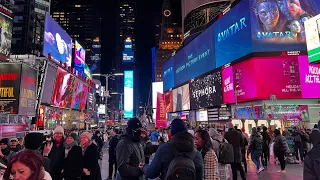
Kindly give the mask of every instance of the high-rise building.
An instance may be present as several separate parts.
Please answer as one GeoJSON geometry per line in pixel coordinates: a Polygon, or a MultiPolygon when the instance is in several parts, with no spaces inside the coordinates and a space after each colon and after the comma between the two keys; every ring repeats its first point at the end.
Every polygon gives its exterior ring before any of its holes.
{"type": "Polygon", "coordinates": [[[182,40],[182,36],[181,27],[179,27],[178,23],[174,23],[172,20],[172,16],[171,5],[170,0],[164,0],[162,8],[162,23],[159,25],[160,29],[160,33],[156,33],[156,39],[157,41],[157,36],[161,36],[159,38],[159,42],[157,43],[156,58],[156,64],[155,71],[156,75],[155,78],[157,82],[162,81],[162,66],[163,62],[171,56],[173,52],[174,52],[181,46],[182,40]]]}
{"type": "Polygon", "coordinates": [[[86,50],[86,59],[87,63],[91,64],[90,62],[92,54],[92,49],[93,41],[97,38],[95,37],[100,37],[101,24],[101,20],[99,16],[100,15],[95,12],[99,10],[96,6],[96,1],[78,0],[77,1],[71,0],[52,0],[51,10],[51,14],[54,20],[73,38],[80,42],[80,43],[86,50]]]}

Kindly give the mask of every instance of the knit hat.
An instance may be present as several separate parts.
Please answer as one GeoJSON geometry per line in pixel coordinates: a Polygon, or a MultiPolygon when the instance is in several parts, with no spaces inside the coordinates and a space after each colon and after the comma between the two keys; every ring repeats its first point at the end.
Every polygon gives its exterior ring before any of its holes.
{"type": "Polygon", "coordinates": [[[135,118],[131,118],[128,122],[127,125],[127,129],[136,130],[134,129],[142,128],[142,124],[139,119],[135,118]]]}
{"type": "Polygon", "coordinates": [[[10,143],[11,142],[15,141],[18,142],[18,139],[17,138],[14,138],[10,139],[10,143]]]}
{"type": "Polygon", "coordinates": [[[7,138],[3,138],[0,140],[0,144],[4,144],[9,145],[9,139],[7,138]]]}
{"type": "Polygon", "coordinates": [[[91,140],[93,135],[91,134],[93,133],[87,132],[83,132],[81,135],[81,136],[85,136],[86,137],[90,140],[91,140]]]}
{"type": "Polygon", "coordinates": [[[79,143],[79,138],[77,134],[73,132],[73,133],[68,134],[67,137],[72,137],[74,140],[75,141],[78,143],[79,143]]]}
{"type": "Polygon", "coordinates": [[[64,136],[64,131],[63,127],[59,126],[57,126],[54,131],[54,135],[55,133],[59,133],[59,132],[63,134],[64,136]]]}
{"type": "Polygon", "coordinates": [[[173,136],[178,133],[180,132],[187,131],[186,124],[183,120],[179,119],[174,119],[171,124],[171,135],[173,136]]]}
{"type": "Polygon", "coordinates": [[[44,138],[43,134],[42,133],[34,132],[32,133],[30,133],[25,136],[24,141],[24,145],[26,149],[35,150],[36,150],[40,148],[43,142],[44,138]]]}

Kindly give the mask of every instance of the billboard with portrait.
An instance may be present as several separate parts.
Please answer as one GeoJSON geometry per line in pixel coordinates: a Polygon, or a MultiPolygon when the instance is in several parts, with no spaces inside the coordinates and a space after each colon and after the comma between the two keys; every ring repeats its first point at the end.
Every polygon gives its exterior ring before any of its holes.
{"type": "Polygon", "coordinates": [[[127,71],[124,71],[124,118],[132,118],[133,116],[133,103],[134,84],[134,72],[131,70],[127,71]]]}
{"type": "Polygon", "coordinates": [[[19,114],[22,115],[31,116],[35,116],[36,93],[37,85],[37,71],[23,64],[22,67],[21,79],[20,90],[19,110],[19,114]]]}
{"type": "Polygon", "coordinates": [[[79,110],[85,110],[83,109],[87,106],[86,105],[87,102],[89,89],[87,85],[83,83],[82,86],[82,91],[80,95],[80,105],[79,110]]]}
{"type": "Polygon", "coordinates": [[[306,39],[305,27],[304,22],[314,16],[320,13],[320,4],[318,0],[250,0],[250,6],[252,26],[252,39],[254,43],[253,48],[254,52],[266,52],[289,51],[306,51],[305,43],[306,39]]]}
{"type": "Polygon", "coordinates": [[[56,22],[50,17],[49,13],[46,13],[45,24],[44,41],[43,54],[44,56],[48,56],[49,52],[52,56],[52,60],[58,63],[61,61],[62,63],[66,63],[68,65],[67,66],[71,67],[72,57],[72,38],[59,26],[57,22],[56,22]]]}
{"type": "Polygon", "coordinates": [[[166,112],[172,112],[173,110],[172,94],[172,91],[169,91],[164,94],[165,96],[165,100],[166,112]]]}
{"type": "Polygon", "coordinates": [[[217,106],[222,104],[222,93],[221,88],[222,90],[221,81],[221,74],[220,70],[215,72],[211,72],[193,80],[190,84],[190,93],[191,109],[197,109],[206,107],[217,106]]]}
{"type": "Polygon", "coordinates": [[[250,15],[249,0],[242,0],[222,17],[213,24],[214,34],[215,47],[216,59],[216,67],[219,67],[251,53],[252,51],[251,28],[250,15]]]}
{"type": "Polygon", "coordinates": [[[58,69],[57,67],[52,65],[49,62],[46,74],[45,79],[43,90],[42,99],[41,98],[41,103],[45,104],[50,105],[52,101],[52,97],[53,91],[55,85],[56,77],[58,69]]]}
{"type": "Polygon", "coordinates": [[[75,109],[79,109],[80,107],[81,99],[81,95],[83,90],[83,86],[81,81],[77,79],[75,79],[75,87],[74,91],[75,90],[73,94],[71,108],[75,109]]]}
{"type": "Polygon", "coordinates": [[[213,26],[211,26],[186,46],[182,49],[173,57],[174,65],[174,85],[177,86],[191,79],[210,71],[215,68],[215,51],[212,39],[213,39],[213,26]]]}
{"type": "Polygon", "coordinates": [[[76,88],[75,77],[61,68],[58,68],[54,89],[52,97],[52,105],[53,105],[64,108],[71,108],[72,98],[76,88]]]}
{"type": "Polygon", "coordinates": [[[85,63],[86,65],[85,60],[86,51],[77,40],[76,42],[75,40],[74,49],[74,67],[76,71],[77,69],[78,73],[82,74],[84,73],[85,63]]]}
{"type": "Polygon", "coordinates": [[[20,92],[21,68],[21,64],[1,64],[0,69],[0,112],[3,113],[18,114],[19,100],[20,92]]]}
{"type": "Polygon", "coordinates": [[[12,35],[13,21],[12,17],[2,12],[0,12],[0,33],[1,37],[0,42],[0,59],[5,60],[7,59],[10,54],[11,48],[12,35]]]}
{"type": "Polygon", "coordinates": [[[184,84],[186,85],[182,86],[182,109],[183,111],[188,110],[190,110],[190,97],[189,84],[184,84]]]}

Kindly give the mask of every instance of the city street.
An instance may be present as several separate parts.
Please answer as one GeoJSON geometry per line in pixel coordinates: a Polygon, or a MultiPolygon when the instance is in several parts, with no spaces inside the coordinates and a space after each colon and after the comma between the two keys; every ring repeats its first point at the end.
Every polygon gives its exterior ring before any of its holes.
{"type": "MultiPolygon", "coordinates": [[[[266,170],[262,172],[258,175],[256,173],[256,168],[254,164],[251,160],[248,163],[248,169],[247,180],[271,180],[269,179],[276,180],[302,180],[303,178],[303,164],[288,164],[286,167],[286,173],[277,173],[277,172],[280,168],[281,167],[275,164],[274,165],[273,159],[273,157],[271,163],[268,164],[268,170],[266,170]]],[[[108,153],[106,152],[102,161],[100,161],[101,172],[102,178],[104,180],[108,178],[108,153]]],[[[238,172],[238,179],[241,180],[240,174],[238,172]]],[[[231,168],[230,170],[230,176],[231,174],[231,168]]]]}

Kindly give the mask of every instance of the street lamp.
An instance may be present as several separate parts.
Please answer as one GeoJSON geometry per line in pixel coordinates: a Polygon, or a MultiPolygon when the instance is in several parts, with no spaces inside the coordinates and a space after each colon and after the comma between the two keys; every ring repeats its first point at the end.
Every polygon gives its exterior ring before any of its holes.
{"type": "MultiPolygon", "coordinates": [[[[115,73],[113,74],[92,74],[92,76],[96,76],[105,77],[106,82],[106,86],[105,90],[108,92],[108,82],[110,77],[118,76],[122,76],[125,74],[121,73],[115,73]]],[[[108,116],[109,118],[108,113],[108,106],[107,108],[108,97],[105,97],[105,113],[106,117],[108,116]]],[[[106,125],[104,126],[105,128],[106,131],[106,125]]]]}

